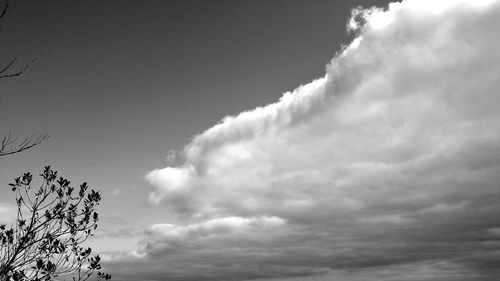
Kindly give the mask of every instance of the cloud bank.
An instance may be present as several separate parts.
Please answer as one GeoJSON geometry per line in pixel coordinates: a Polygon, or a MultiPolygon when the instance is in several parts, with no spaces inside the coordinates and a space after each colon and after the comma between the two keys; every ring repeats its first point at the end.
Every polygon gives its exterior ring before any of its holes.
{"type": "Polygon", "coordinates": [[[152,280],[278,280],[333,280],[456,280],[461,277],[470,280],[500,279],[500,51],[500,1],[459,0],[455,1],[409,0],[388,5],[388,9],[356,9],[347,27],[358,36],[328,64],[325,76],[285,94],[276,103],[228,117],[194,138],[181,153],[184,158],[182,165],[151,171],[146,177],[153,189],[149,198],[153,204],[164,204],[180,217],[178,221],[152,225],[138,251],[146,257],[142,261],[152,280]]]}

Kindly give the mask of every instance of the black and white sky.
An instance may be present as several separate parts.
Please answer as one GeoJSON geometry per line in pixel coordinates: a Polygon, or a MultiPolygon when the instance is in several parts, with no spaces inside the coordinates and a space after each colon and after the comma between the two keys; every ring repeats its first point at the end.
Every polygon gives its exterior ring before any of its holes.
{"type": "MultiPolygon", "coordinates": [[[[0,81],[0,130],[25,135],[46,131],[52,138],[34,149],[0,160],[0,180],[4,186],[23,171],[37,172],[49,164],[76,184],[85,181],[103,193],[100,228],[89,244],[104,257],[104,266],[117,281],[258,280],[262,281],[399,280],[500,280],[500,29],[500,0],[406,0],[398,2],[365,0],[260,0],[96,1],[14,1],[0,24],[0,64],[19,54],[19,68],[34,57],[41,57],[23,77],[0,81]]],[[[0,190],[0,222],[8,221],[16,210],[7,188],[0,190]]]]}

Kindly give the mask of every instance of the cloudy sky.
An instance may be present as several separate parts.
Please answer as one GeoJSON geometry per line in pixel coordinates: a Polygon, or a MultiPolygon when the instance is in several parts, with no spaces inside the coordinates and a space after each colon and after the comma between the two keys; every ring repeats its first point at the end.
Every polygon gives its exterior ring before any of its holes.
{"type": "MultiPolygon", "coordinates": [[[[393,3],[386,1],[299,1],[277,0],[235,1],[16,1],[0,26],[2,62],[17,54],[24,62],[40,54],[40,58],[25,77],[1,81],[0,129],[23,134],[46,131],[52,137],[38,148],[0,160],[0,178],[4,185],[23,171],[37,172],[48,163],[76,184],[85,181],[103,193],[102,222],[91,244],[105,258],[105,266],[115,280],[187,281],[192,280],[328,281],[335,280],[500,280],[500,53],[500,0],[409,0],[393,3]]],[[[14,208],[8,191],[0,189],[0,220],[7,221],[14,208]]]]}

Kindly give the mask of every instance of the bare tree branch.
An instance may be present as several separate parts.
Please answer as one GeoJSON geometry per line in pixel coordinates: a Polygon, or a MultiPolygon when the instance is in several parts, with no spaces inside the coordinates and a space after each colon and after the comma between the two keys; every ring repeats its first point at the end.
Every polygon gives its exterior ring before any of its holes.
{"type": "MultiPolygon", "coordinates": [[[[19,135],[13,137],[10,131],[8,135],[3,137],[0,143],[0,157],[13,154],[18,153],[33,147],[48,139],[48,134],[44,133],[37,136],[33,135],[25,138],[21,141],[17,142],[19,139],[19,135]]],[[[39,57],[39,55],[33,59],[21,69],[13,72],[8,73],[17,60],[18,56],[13,57],[7,65],[0,70],[0,80],[13,77],[20,76],[25,73],[28,69],[39,57]]],[[[8,7],[8,0],[0,14],[0,18],[3,17],[8,7]]]]}
{"type": "MultiPolygon", "coordinates": [[[[8,64],[0,70],[0,80],[13,77],[20,76],[27,71],[30,66],[39,58],[39,55],[38,55],[20,69],[16,71],[12,70],[12,68],[18,57],[19,56],[16,56],[10,60],[8,64]]],[[[0,18],[3,18],[9,8],[9,4],[10,4],[9,0],[4,0],[4,3],[3,8],[0,9],[0,18]]]]}
{"type": "MultiPolygon", "coordinates": [[[[8,135],[3,137],[0,141],[0,157],[3,156],[15,154],[31,148],[41,143],[49,137],[45,132],[37,136],[34,134],[29,137],[23,138],[25,139],[20,139],[19,135],[14,137],[9,131],[8,135]]],[[[12,70],[18,60],[18,56],[13,57],[4,67],[0,69],[0,80],[15,77],[20,76],[26,72],[30,67],[40,57],[38,55],[20,69],[16,70],[12,70]]],[[[2,8],[0,8],[0,18],[3,18],[9,8],[10,0],[4,0],[3,3],[4,3],[2,8]]]]}
{"type": "Polygon", "coordinates": [[[3,79],[10,78],[18,76],[20,76],[26,72],[31,66],[35,62],[39,59],[39,55],[34,58],[21,69],[20,70],[9,73],[7,73],[13,65],[17,59],[17,55],[1,70],[0,71],[0,80],[3,79]]]}
{"type": "Polygon", "coordinates": [[[39,135],[34,134],[30,136],[20,140],[19,135],[13,136],[10,131],[6,136],[3,137],[0,143],[0,157],[15,154],[31,148],[41,143],[49,138],[49,136],[46,132],[39,135]]]}
{"type": "Polygon", "coordinates": [[[9,0],[5,0],[5,3],[3,8],[1,12],[0,13],[0,18],[2,18],[6,13],[9,7],[9,0]]]}
{"type": "Polygon", "coordinates": [[[15,56],[1,71],[0,69],[0,74],[2,74],[8,70],[14,63],[17,59],[17,56],[15,56]]]}

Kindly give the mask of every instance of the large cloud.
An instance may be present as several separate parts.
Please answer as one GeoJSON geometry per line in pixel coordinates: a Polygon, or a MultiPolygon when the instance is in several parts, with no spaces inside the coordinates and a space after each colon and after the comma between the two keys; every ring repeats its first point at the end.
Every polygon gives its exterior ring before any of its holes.
{"type": "Polygon", "coordinates": [[[174,280],[246,280],[254,278],[283,278],[326,274],[330,276],[365,274],[376,280],[456,280],[457,276],[472,280],[483,278],[500,279],[500,161],[500,5],[499,1],[437,1],[410,0],[391,4],[387,10],[373,9],[355,11],[349,26],[357,35],[356,39],[333,59],[327,67],[325,76],[284,95],[278,102],[227,118],[194,138],[183,150],[184,164],[152,171],[146,177],[154,190],[150,195],[151,203],[168,205],[182,220],[152,226],[140,249],[151,268],[169,262],[158,276],[169,276],[174,280]]]}

